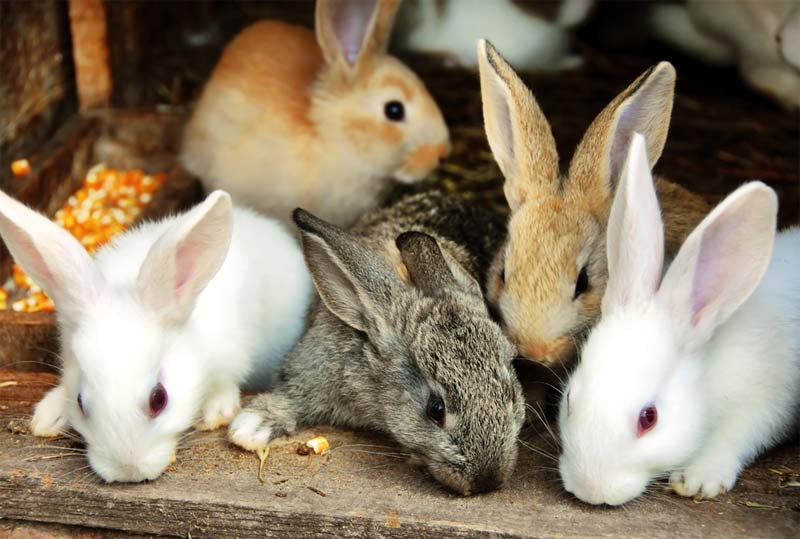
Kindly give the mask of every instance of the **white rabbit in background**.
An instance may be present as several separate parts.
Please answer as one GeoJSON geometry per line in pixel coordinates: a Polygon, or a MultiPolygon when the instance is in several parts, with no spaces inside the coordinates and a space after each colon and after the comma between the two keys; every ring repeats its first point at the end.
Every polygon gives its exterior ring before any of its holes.
{"type": "Polygon", "coordinates": [[[722,65],[737,65],[741,75],[749,85],[779,102],[788,108],[800,108],[800,0],[728,0],[724,1],[688,0],[685,5],[675,4],[659,4],[653,8],[652,21],[655,33],[663,39],[708,63],[722,65]]]}
{"type": "Polygon", "coordinates": [[[476,69],[475,41],[480,38],[487,39],[503,52],[507,60],[518,70],[560,70],[578,67],[581,63],[581,57],[570,53],[570,29],[585,21],[595,0],[566,0],[559,2],[527,2],[525,8],[510,0],[452,0],[443,2],[435,0],[417,0],[404,3],[399,15],[397,44],[400,48],[423,53],[438,53],[444,55],[447,61],[460,66],[476,69]]]}

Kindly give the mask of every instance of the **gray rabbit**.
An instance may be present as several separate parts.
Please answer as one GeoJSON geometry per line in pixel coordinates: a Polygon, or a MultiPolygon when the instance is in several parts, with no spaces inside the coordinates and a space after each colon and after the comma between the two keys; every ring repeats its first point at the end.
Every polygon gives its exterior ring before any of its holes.
{"type": "Polygon", "coordinates": [[[327,423],[387,432],[424,463],[437,480],[463,495],[497,489],[509,478],[517,457],[517,436],[524,419],[524,399],[511,363],[517,352],[488,313],[479,283],[483,281],[493,254],[503,238],[504,219],[478,205],[439,193],[424,193],[403,199],[394,205],[366,216],[348,233],[298,208],[292,216],[301,231],[304,254],[322,301],[310,315],[309,329],[287,358],[281,378],[272,392],[256,396],[231,424],[228,436],[233,443],[249,450],[262,450],[270,441],[306,425],[327,423]]]}

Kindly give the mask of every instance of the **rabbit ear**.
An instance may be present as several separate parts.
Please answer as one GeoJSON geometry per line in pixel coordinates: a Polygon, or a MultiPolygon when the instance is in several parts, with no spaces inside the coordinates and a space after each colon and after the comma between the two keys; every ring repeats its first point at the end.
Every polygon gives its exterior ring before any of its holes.
{"type": "Polygon", "coordinates": [[[86,305],[96,298],[103,282],[103,277],[93,261],[81,244],[68,232],[39,213],[29,208],[0,191],[0,233],[14,259],[54,302],[59,312],[73,319],[81,314],[86,305]]]}
{"type": "Polygon", "coordinates": [[[478,60],[486,134],[492,152],[505,178],[504,191],[511,210],[515,211],[528,197],[535,196],[537,191],[552,192],[558,189],[559,175],[559,165],[555,142],[549,125],[532,94],[509,65],[487,40],[478,40],[478,60]]]}
{"type": "Polygon", "coordinates": [[[396,240],[396,244],[413,284],[428,296],[435,296],[441,293],[445,288],[457,288],[481,296],[482,292],[479,284],[469,273],[464,270],[458,262],[446,256],[441,250],[435,239],[429,235],[420,232],[410,231],[401,234],[396,240]]]}
{"type": "Polygon", "coordinates": [[[609,218],[607,233],[608,282],[602,302],[602,311],[605,316],[617,308],[646,301],[652,298],[658,288],[663,267],[664,244],[663,225],[646,151],[646,144],[643,135],[634,133],[620,182],[615,195],[609,218]]]}
{"type": "Polygon", "coordinates": [[[301,231],[304,255],[313,280],[321,298],[331,312],[348,325],[360,331],[367,331],[371,319],[378,317],[391,302],[401,282],[386,262],[347,232],[318,218],[305,210],[298,208],[293,213],[293,219],[301,231]]]}
{"type": "Polygon", "coordinates": [[[435,239],[427,234],[412,231],[404,233],[397,237],[396,244],[413,283],[426,295],[435,296],[443,290],[456,284],[455,279],[449,268],[435,239]]]}
{"type": "Polygon", "coordinates": [[[137,293],[142,303],[157,312],[168,322],[178,323],[186,320],[193,310],[196,298],[220,269],[228,252],[233,229],[233,212],[230,196],[223,191],[214,191],[200,204],[182,216],[165,231],[149,250],[137,276],[137,293]]]}
{"type": "Polygon", "coordinates": [[[330,65],[339,65],[351,73],[355,72],[372,58],[386,53],[395,15],[399,4],[398,0],[317,0],[315,20],[317,39],[326,61],[330,65]]]}
{"type": "Polygon", "coordinates": [[[773,190],[760,182],[750,182],[737,189],[715,208],[687,238],[665,276],[658,297],[664,302],[671,319],[675,321],[679,340],[691,349],[701,346],[710,339],[715,328],[725,322],[740,305],[747,300],[762,278],[769,264],[776,232],[777,198],[773,190]]]}
{"type": "Polygon", "coordinates": [[[597,117],[590,126],[576,150],[570,166],[567,189],[577,189],[591,200],[598,201],[603,209],[612,197],[627,155],[633,132],[642,133],[645,137],[650,166],[652,169],[662,153],[668,131],[673,102],[675,79],[675,70],[669,62],[661,62],[644,73],[623,92],[616,97],[597,117]]]}

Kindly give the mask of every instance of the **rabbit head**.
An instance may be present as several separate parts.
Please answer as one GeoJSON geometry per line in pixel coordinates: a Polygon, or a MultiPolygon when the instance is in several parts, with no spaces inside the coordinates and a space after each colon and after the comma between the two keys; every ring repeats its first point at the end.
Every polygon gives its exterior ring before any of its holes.
{"type": "Polygon", "coordinates": [[[576,150],[566,175],[560,175],[555,143],[548,123],[530,91],[489,42],[480,41],[478,49],[485,126],[490,147],[505,178],[504,191],[511,210],[507,240],[493,264],[488,281],[488,297],[498,311],[507,333],[525,357],[549,366],[565,362],[575,355],[577,341],[597,318],[607,275],[605,255],[605,232],[609,209],[633,131],[645,133],[651,166],[655,164],[661,153],[667,134],[673,98],[675,71],[669,63],[663,62],[649,69],[611,102],[593,121],[576,150]]]}
{"type": "MultiPolygon", "coordinates": [[[[198,206],[173,222],[150,248],[144,260],[119,260],[112,245],[101,250],[95,262],[73,236],[41,215],[0,192],[0,231],[14,258],[56,303],[64,371],[60,383],[37,407],[31,426],[35,435],[54,435],[59,432],[43,422],[46,417],[59,417],[59,426],[71,426],[85,439],[90,467],[106,481],[138,481],[157,478],[171,462],[181,434],[195,422],[206,391],[204,373],[191,340],[183,334],[198,296],[223,263],[230,241],[232,225],[230,197],[222,192],[213,193],[198,206]]],[[[137,241],[150,241],[141,235],[137,241]]]]}
{"type": "Polygon", "coordinates": [[[608,225],[607,249],[609,277],[602,303],[603,315],[582,348],[580,362],[566,386],[559,413],[562,449],[559,468],[565,489],[587,503],[619,505],[645,492],[650,482],[685,465],[707,439],[719,417],[709,389],[715,383],[704,376],[704,348],[714,332],[749,297],[761,279],[769,262],[775,233],[777,202],[774,192],[759,181],[743,185],[717,206],[686,240],[662,281],[663,256],[663,228],[643,137],[637,134],[631,144],[630,155],[615,197],[608,225]]]}
{"type": "Polygon", "coordinates": [[[510,477],[517,457],[517,436],[524,418],[524,400],[511,363],[516,351],[497,324],[493,322],[484,303],[479,284],[456,262],[442,251],[433,237],[420,232],[403,232],[388,249],[398,255],[396,272],[390,263],[360,239],[297,209],[294,217],[302,231],[304,250],[315,284],[327,308],[345,324],[366,335],[362,368],[369,372],[368,383],[351,389],[372,409],[360,411],[365,416],[377,416],[376,424],[422,460],[436,480],[465,495],[498,488],[510,477]]]}
{"type": "Polygon", "coordinates": [[[326,64],[312,87],[311,116],[323,136],[341,146],[337,151],[353,158],[350,164],[356,171],[367,165],[371,170],[405,183],[413,183],[425,177],[450,150],[449,134],[440,110],[423,83],[407,66],[387,53],[387,46],[398,4],[397,0],[363,0],[356,2],[339,2],[318,0],[316,10],[316,36],[326,64]]]}

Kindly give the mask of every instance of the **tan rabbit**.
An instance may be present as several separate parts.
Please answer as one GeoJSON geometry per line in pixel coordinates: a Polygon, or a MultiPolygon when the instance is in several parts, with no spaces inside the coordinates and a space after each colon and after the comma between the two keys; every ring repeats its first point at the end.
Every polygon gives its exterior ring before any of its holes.
{"type": "Polygon", "coordinates": [[[261,21],[245,29],[228,45],[203,91],[185,131],[181,159],[188,170],[200,177],[206,189],[225,189],[237,201],[289,223],[291,209],[300,206],[337,225],[346,226],[382,202],[394,179],[409,184],[423,179],[449,150],[449,135],[440,110],[419,78],[406,66],[385,52],[397,6],[397,0],[350,2],[318,0],[316,8],[316,34],[305,28],[276,21],[261,21]]]}
{"type": "MultiPolygon", "coordinates": [[[[579,340],[598,318],[607,276],[605,233],[611,204],[633,132],[644,133],[651,168],[660,156],[667,136],[674,93],[675,72],[672,65],[664,61],[649,69],[614,99],[593,121],[576,150],[566,175],[560,174],[555,142],[549,125],[529,89],[489,42],[479,41],[478,50],[485,125],[490,147],[505,177],[504,191],[511,210],[506,243],[499,251],[489,275],[487,293],[508,334],[525,357],[548,366],[563,364],[573,358],[579,340]]],[[[673,255],[691,230],[710,209],[705,201],[679,186],[660,178],[657,185],[666,227],[667,255],[673,255]]]]}

